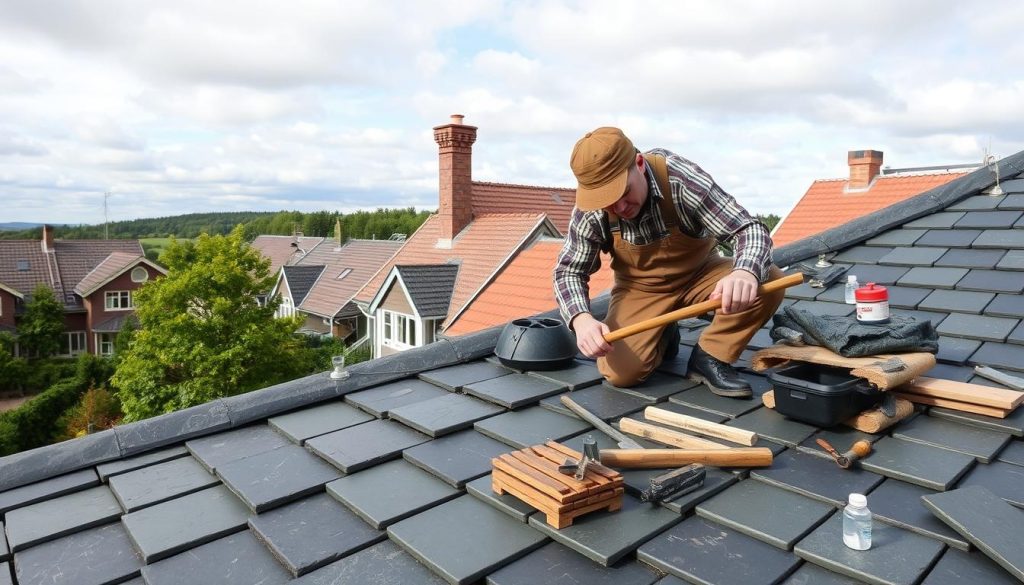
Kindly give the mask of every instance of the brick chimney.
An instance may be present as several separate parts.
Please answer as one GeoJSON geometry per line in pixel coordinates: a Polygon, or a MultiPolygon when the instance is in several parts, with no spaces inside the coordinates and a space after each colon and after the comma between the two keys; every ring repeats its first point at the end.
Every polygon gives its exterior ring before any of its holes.
{"type": "Polygon", "coordinates": [[[472,221],[472,146],[476,139],[476,127],[463,124],[464,115],[452,114],[449,124],[434,127],[434,138],[439,146],[439,214],[442,224],[439,246],[450,246],[452,239],[472,221]]]}
{"type": "Polygon", "coordinates": [[[41,242],[44,253],[54,250],[54,243],[53,230],[51,226],[44,224],[43,229],[43,238],[41,242]]]}
{"type": "Polygon", "coordinates": [[[848,151],[849,179],[848,189],[865,189],[869,187],[874,178],[878,176],[883,162],[883,154],[881,151],[869,150],[848,151]]]}

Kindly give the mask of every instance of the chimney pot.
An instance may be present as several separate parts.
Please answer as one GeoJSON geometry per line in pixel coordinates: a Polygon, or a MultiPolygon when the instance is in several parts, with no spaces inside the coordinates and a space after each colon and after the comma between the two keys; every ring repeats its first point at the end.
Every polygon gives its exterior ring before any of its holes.
{"type": "Polygon", "coordinates": [[[452,114],[450,117],[450,123],[452,124],[463,125],[464,115],[460,114],[452,114]]]}

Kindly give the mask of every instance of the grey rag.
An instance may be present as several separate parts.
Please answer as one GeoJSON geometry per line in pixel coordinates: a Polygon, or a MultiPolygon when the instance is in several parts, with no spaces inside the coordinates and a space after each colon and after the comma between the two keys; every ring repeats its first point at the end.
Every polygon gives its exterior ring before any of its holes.
{"type": "Polygon", "coordinates": [[[925,352],[938,353],[938,336],[931,321],[893,315],[889,323],[880,325],[862,323],[851,317],[816,315],[808,311],[789,306],[774,315],[771,335],[772,340],[793,345],[812,345],[825,347],[844,357],[860,357],[891,353],[925,352]]]}

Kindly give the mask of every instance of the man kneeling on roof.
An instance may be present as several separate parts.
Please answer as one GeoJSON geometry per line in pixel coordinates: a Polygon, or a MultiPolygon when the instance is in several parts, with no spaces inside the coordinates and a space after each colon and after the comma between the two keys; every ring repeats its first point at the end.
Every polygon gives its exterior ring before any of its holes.
{"type": "Polygon", "coordinates": [[[603,337],[610,331],[709,299],[721,299],[722,307],[701,334],[688,363],[689,378],[704,382],[715,394],[732,397],[751,397],[751,386],[731,367],[756,332],[774,314],[783,299],[784,291],[758,296],[758,285],[783,276],[771,259],[772,246],[767,228],[744,209],[696,164],[663,148],[640,153],[619,128],[602,127],[588,133],[576,143],[569,162],[578,182],[576,201],[565,242],[554,271],[554,289],[563,318],[576,335],[579,352],[596,360],[600,372],[610,383],[624,388],[643,382],[664,359],[677,356],[680,334],[675,324],[642,332],[610,344],[603,337]],[[588,277],[600,268],[600,251],[610,252],[615,281],[605,322],[598,321],[590,312],[588,277]],[[731,245],[735,258],[721,257],[715,245],[720,241],[731,245]]]}

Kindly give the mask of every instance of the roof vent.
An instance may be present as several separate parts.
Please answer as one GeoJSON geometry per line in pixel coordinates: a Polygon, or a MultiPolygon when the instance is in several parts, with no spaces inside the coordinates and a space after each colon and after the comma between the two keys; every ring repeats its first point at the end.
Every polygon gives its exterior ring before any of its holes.
{"type": "Polygon", "coordinates": [[[30,270],[30,264],[29,260],[19,259],[17,262],[17,270],[20,272],[25,272],[30,270]]]}
{"type": "Polygon", "coordinates": [[[997,157],[987,152],[983,163],[995,173],[995,186],[987,193],[991,196],[997,196],[1005,194],[1000,185],[1000,174],[997,157]]]}

